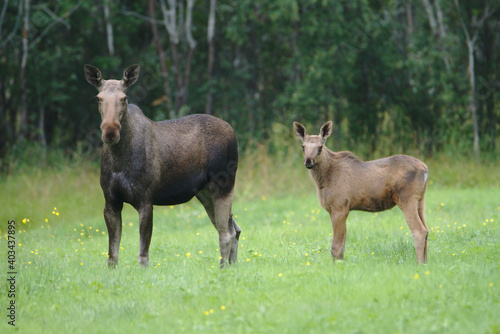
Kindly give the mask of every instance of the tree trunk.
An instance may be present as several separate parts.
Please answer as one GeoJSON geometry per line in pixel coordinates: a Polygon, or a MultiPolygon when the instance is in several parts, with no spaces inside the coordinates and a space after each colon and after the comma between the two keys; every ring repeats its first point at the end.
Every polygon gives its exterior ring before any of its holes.
{"type": "Polygon", "coordinates": [[[175,108],[172,117],[177,117],[180,107],[179,98],[180,94],[180,90],[182,86],[182,79],[179,60],[178,51],[177,47],[179,42],[179,38],[177,26],[177,16],[176,14],[177,4],[176,0],[168,0],[169,5],[167,6],[165,0],[161,0],[160,2],[163,15],[164,19],[163,21],[166,29],[169,35],[171,50],[173,66],[173,70],[175,77],[175,108]]]}
{"type": "Polygon", "coordinates": [[[24,23],[22,35],[22,57],[21,61],[20,82],[20,87],[22,99],[21,110],[21,114],[19,128],[19,139],[20,141],[24,140],[27,134],[28,121],[27,112],[28,106],[26,84],[26,71],[29,48],[28,42],[29,26],[29,20],[30,0],[24,0],[24,23]]]}
{"type": "Polygon", "coordinates": [[[165,92],[168,111],[172,110],[171,93],[168,75],[168,70],[166,64],[165,57],[158,34],[158,31],[156,23],[155,5],[154,7],[155,0],[149,0],[149,16],[153,19],[150,21],[152,30],[153,38],[156,50],[159,58],[160,66],[161,73],[163,77],[164,87],[165,92]]]}
{"type": "Polygon", "coordinates": [[[407,0],[406,3],[406,11],[408,30],[408,35],[413,35],[414,31],[413,15],[412,8],[411,0],[407,0]]]}
{"type": "Polygon", "coordinates": [[[430,27],[433,34],[436,38],[437,32],[437,25],[436,20],[434,16],[434,12],[430,3],[429,0],[422,0],[424,7],[427,13],[428,18],[430,27]]]}
{"type": "Polygon", "coordinates": [[[483,44],[483,53],[485,56],[487,65],[487,69],[485,73],[489,73],[490,79],[486,82],[487,92],[483,99],[485,100],[486,108],[486,120],[487,120],[484,132],[489,134],[488,149],[492,151],[495,149],[496,144],[495,127],[496,129],[495,114],[495,104],[494,74],[496,66],[494,58],[494,53],[496,49],[496,36],[495,32],[490,25],[484,25],[484,31],[485,41],[483,44]]]}
{"type": "Polygon", "coordinates": [[[446,35],[445,27],[443,21],[443,16],[441,8],[439,4],[439,0],[435,0],[436,16],[437,21],[439,30],[438,29],[440,38],[444,38],[446,35]]]}
{"type": "Polygon", "coordinates": [[[164,19],[164,24],[168,32],[170,39],[172,58],[176,80],[175,99],[175,109],[174,116],[177,116],[181,107],[187,102],[187,93],[188,89],[191,65],[194,49],[196,45],[196,42],[192,36],[191,30],[192,26],[192,12],[195,0],[187,0],[186,10],[185,25],[183,14],[184,7],[180,4],[179,8],[178,23],[177,20],[177,4],[176,0],[168,0],[169,5],[167,7],[165,0],[160,0],[161,7],[164,19]],[[183,30],[179,30],[178,27],[183,25],[186,39],[188,44],[188,52],[184,69],[184,74],[182,73],[181,68],[178,45],[180,41],[178,32],[183,30]]]}
{"type": "Polygon", "coordinates": [[[470,87],[469,94],[469,106],[472,114],[474,137],[473,148],[476,158],[479,158],[480,153],[479,148],[479,137],[478,128],[477,111],[477,107],[475,93],[475,80],[474,57],[474,41],[467,39],[468,55],[468,68],[467,72],[468,74],[470,87]]]}
{"type": "Polygon", "coordinates": [[[194,48],[189,47],[187,60],[186,61],[183,83],[182,92],[182,97],[180,105],[181,108],[187,102],[189,85],[190,77],[191,66],[194,50],[194,48]]]}
{"type": "Polygon", "coordinates": [[[435,0],[435,6],[436,10],[434,11],[433,7],[429,1],[430,0],[422,0],[424,6],[427,13],[428,18],[432,33],[434,38],[437,42],[437,47],[441,54],[441,57],[448,72],[451,70],[450,62],[448,58],[445,53],[445,49],[442,43],[442,39],[446,36],[443,20],[442,13],[439,3],[439,0],[435,0]]]}
{"type": "Polygon", "coordinates": [[[188,54],[185,66],[184,72],[183,85],[181,89],[181,96],[180,107],[187,103],[188,92],[189,86],[191,66],[194,51],[196,43],[192,35],[192,13],[195,0],[187,0],[187,5],[185,25],[185,29],[186,37],[188,44],[188,54]]]}
{"type": "MultiPolygon", "coordinates": [[[[2,120],[0,123],[0,162],[5,155],[7,150],[7,144],[9,132],[9,126],[7,120],[7,106],[5,92],[5,79],[3,76],[0,80],[0,120],[2,120]]],[[[0,165],[0,174],[4,166],[0,165]]]]}
{"type": "Polygon", "coordinates": [[[210,0],[210,10],[208,24],[208,44],[209,48],[208,61],[208,84],[206,104],[205,113],[208,114],[213,114],[212,107],[212,103],[213,85],[212,81],[214,61],[215,45],[214,41],[215,25],[215,18],[216,0],[210,0]]]}
{"type": "Polygon", "coordinates": [[[38,94],[38,106],[40,109],[40,117],[38,126],[39,138],[39,143],[44,149],[47,145],[46,137],[45,132],[45,107],[42,101],[40,94],[38,94]]]}
{"type": "Polygon", "coordinates": [[[104,12],[106,28],[107,39],[107,43],[109,54],[110,56],[114,56],[115,51],[114,50],[114,46],[113,29],[110,18],[110,4],[111,0],[104,0],[104,12]]]}
{"type": "Polygon", "coordinates": [[[467,73],[469,80],[470,89],[469,90],[469,105],[471,112],[473,124],[474,137],[473,148],[476,159],[479,159],[480,155],[479,140],[479,130],[477,112],[475,79],[474,56],[474,50],[475,44],[479,35],[479,28],[483,26],[488,18],[491,14],[489,4],[485,8],[482,16],[478,21],[476,16],[472,18],[473,26],[476,26],[477,28],[473,35],[470,33],[460,11],[460,8],[458,0],[454,0],[455,5],[459,13],[460,21],[465,36],[468,52],[468,64],[467,73]]]}
{"type": "Polygon", "coordinates": [[[174,67],[174,73],[176,78],[175,97],[175,104],[174,117],[176,117],[181,106],[180,101],[181,103],[180,98],[182,83],[182,77],[180,73],[180,67],[177,47],[177,43],[174,43],[171,39],[171,47],[172,59],[174,67]]]}
{"type": "Polygon", "coordinates": [[[0,35],[1,37],[1,32],[4,19],[5,15],[8,5],[9,0],[4,0],[4,2],[2,10],[0,16],[0,35]]]}

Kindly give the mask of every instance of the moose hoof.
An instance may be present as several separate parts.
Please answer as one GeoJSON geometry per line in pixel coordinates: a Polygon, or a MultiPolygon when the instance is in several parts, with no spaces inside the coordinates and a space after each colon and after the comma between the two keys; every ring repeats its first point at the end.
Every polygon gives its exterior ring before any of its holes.
{"type": "Polygon", "coordinates": [[[109,269],[115,269],[117,266],[118,260],[113,258],[108,258],[107,264],[109,269]]]}
{"type": "Polygon", "coordinates": [[[138,258],[138,262],[141,267],[147,268],[149,264],[149,257],[147,256],[139,256],[138,258]]]}

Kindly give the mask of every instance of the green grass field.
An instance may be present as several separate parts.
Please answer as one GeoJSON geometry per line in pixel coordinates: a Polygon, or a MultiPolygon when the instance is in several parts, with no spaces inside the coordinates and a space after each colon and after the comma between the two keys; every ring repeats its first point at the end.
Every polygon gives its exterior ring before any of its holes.
{"type": "MultiPolygon", "coordinates": [[[[155,207],[154,231],[150,253],[150,267],[144,271],[137,263],[139,240],[137,213],[128,205],[123,212],[124,225],[119,266],[115,271],[106,269],[107,233],[102,214],[103,202],[96,168],[75,166],[48,171],[37,170],[11,176],[0,181],[2,277],[7,277],[7,219],[16,219],[16,333],[134,333],[142,331],[165,333],[223,332],[244,333],[500,333],[500,195],[498,171],[495,167],[454,166],[438,162],[431,164],[431,181],[426,198],[426,219],[430,229],[428,265],[417,265],[412,238],[399,208],[376,214],[352,211],[347,222],[346,260],[333,265],[330,253],[331,231],[328,214],[319,206],[312,183],[304,168],[291,169],[285,178],[282,172],[256,168],[256,164],[242,161],[233,211],[242,231],[237,265],[220,271],[217,234],[197,201],[174,207],[155,207]],[[472,184],[466,173],[474,174],[478,181],[472,184]],[[259,179],[259,172],[271,174],[259,179]],[[273,188],[272,179],[280,183],[273,188]],[[449,173],[439,172],[448,167],[449,173]]],[[[9,284],[5,285],[0,297],[1,312],[0,333],[14,332],[7,317],[9,284]]]]}

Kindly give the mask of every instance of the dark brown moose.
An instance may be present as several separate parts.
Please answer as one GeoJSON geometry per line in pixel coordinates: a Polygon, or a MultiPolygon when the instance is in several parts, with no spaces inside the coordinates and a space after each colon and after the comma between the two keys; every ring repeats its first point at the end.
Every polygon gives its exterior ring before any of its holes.
{"type": "Polygon", "coordinates": [[[102,120],[101,126],[103,145],[101,160],[101,174],[100,181],[105,200],[104,216],[109,234],[108,267],[117,266],[122,228],[121,211],[125,202],[130,204],[139,212],[140,247],[138,257],[139,264],[147,268],[149,261],[149,249],[153,226],[153,205],[174,205],[187,202],[195,196],[203,204],[210,219],[218,232],[221,256],[220,267],[236,262],[239,237],[241,230],[234,220],[232,212],[235,178],[238,161],[238,148],[237,139],[231,126],[221,119],[208,115],[191,115],[179,119],[155,122],[147,118],[136,105],[128,104],[126,93],[128,88],[138,80],[140,65],[133,65],[125,69],[122,80],[104,80],[96,67],[86,64],[84,68],[87,81],[98,88],[97,101],[102,120]]]}
{"type": "Polygon", "coordinates": [[[333,122],[329,121],[321,127],[319,135],[308,135],[304,126],[297,122],[292,123],[296,136],[303,141],[304,164],[310,171],[310,175],[316,184],[318,196],[321,206],[330,213],[333,229],[333,238],[331,252],[334,259],[343,259],[346,239],[346,220],[351,210],[359,210],[373,212],[382,211],[393,208],[396,204],[403,211],[408,225],[413,235],[418,263],[427,263],[427,241],[429,231],[424,220],[424,197],[427,186],[428,174],[428,168],[423,162],[413,157],[405,155],[398,155],[376,160],[363,162],[349,151],[333,152],[325,147],[326,139],[330,136],[333,122]]]}

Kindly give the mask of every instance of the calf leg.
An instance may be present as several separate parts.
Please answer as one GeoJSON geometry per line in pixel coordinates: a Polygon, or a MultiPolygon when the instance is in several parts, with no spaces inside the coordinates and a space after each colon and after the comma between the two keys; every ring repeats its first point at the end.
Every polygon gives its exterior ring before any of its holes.
{"type": "Polygon", "coordinates": [[[331,218],[333,230],[333,237],[331,251],[334,261],[336,260],[334,259],[343,260],[344,256],[346,237],[346,220],[350,211],[342,210],[340,211],[333,211],[331,214],[331,218]]]}
{"type": "Polygon", "coordinates": [[[123,207],[123,203],[116,204],[112,204],[108,201],[106,201],[104,211],[104,216],[108,232],[109,242],[108,261],[108,268],[115,268],[118,262],[120,239],[121,241],[122,223],[121,211],[123,207]]]}
{"type": "MultiPolygon", "coordinates": [[[[418,203],[418,214],[421,221],[423,225],[427,230],[428,232],[428,228],[425,221],[424,215],[425,209],[424,199],[422,196],[422,198],[418,203]]],[[[425,238],[424,253],[424,258],[423,262],[426,263],[427,263],[428,243],[428,238],[425,238]]]]}
{"type": "Polygon", "coordinates": [[[427,242],[429,231],[427,227],[420,217],[418,208],[419,206],[418,200],[414,199],[407,202],[399,203],[398,205],[404,213],[407,223],[412,233],[414,240],[417,259],[417,263],[426,263],[427,261],[426,251],[427,247],[427,242]]]}
{"type": "Polygon", "coordinates": [[[153,207],[151,203],[141,205],[138,211],[139,215],[140,227],[139,225],[140,233],[140,248],[138,256],[138,261],[141,266],[147,267],[149,263],[149,248],[151,240],[152,235],[153,221],[153,207]]]}

